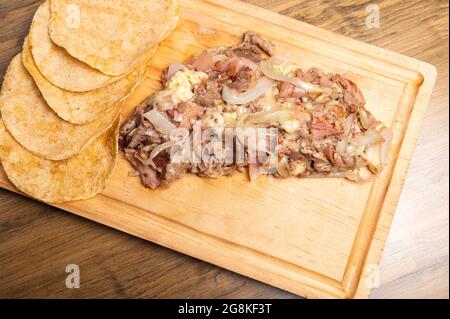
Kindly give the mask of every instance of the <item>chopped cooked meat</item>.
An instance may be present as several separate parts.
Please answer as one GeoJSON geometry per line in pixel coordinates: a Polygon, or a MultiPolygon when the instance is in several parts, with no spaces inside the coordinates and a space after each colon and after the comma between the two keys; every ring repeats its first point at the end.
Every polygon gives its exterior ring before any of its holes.
{"type": "Polygon", "coordinates": [[[165,111],[172,110],[176,105],[169,96],[154,94],[152,104],[154,108],[155,108],[159,111],[165,111]]]}
{"type": "Polygon", "coordinates": [[[230,76],[236,76],[243,68],[248,69],[251,71],[253,71],[257,69],[257,64],[254,62],[248,59],[235,56],[231,57],[219,62],[215,67],[216,70],[222,72],[229,73],[230,76]]]}
{"type": "Polygon", "coordinates": [[[265,40],[258,34],[254,32],[250,31],[249,31],[244,34],[243,40],[244,46],[248,44],[255,45],[256,45],[265,53],[269,56],[270,56],[274,55],[275,51],[275,46],[269,41],[265,40]]]}
{"type": "Polygon", "coordinates": [[[165,183],[170,183],[174,181],[179,178],[188,171],[189,165],[185,164],[177,164],[169,163],[165,168],[165,172],[164,179],[165,183]]]}
{"type": "Polygon", "coordinates": [[[137,129],[138,125],[138,118],[135,116],[133,116],[121,127],[119,137],[119,144],[121,147],[125,146],[127,136],[134,130],[137,129]]]}
{"type": "Polygon", "coordinates": [[[332,135],[340,134],[343,132],[342,131],[335,128],[329,124],[319,123],[312,123],[311,128],[312,135],[313,139],[322,139],[327,136],[332,135]]]}
{"type": "Polygon", "coordinates": [[[147,100],[140,104],[136,109],[133,114],[122,126],[119,133],[119,145],[124,148],[133,137],[139,126],[141,121],[141,117],[143,113],[144,107],[145,109],[148,98],[147,100]]]}
{"type": "Polygon", "coordinates": [[[134,148],[140,145],[146,141],[147,140],[147,136],[145,135],[146,129],[145,127],[141,126],[139,128],[135,129],[135,131],[131,137],[127,147],[132,148],[134,148]]]}
{"type": "Polygon", "coordinates": [[[227,165],[225,166],[221,164],[213,163],[205,164],[207,163],[201,163],[197,165],[197,174],[201,176],[212,178],[217,178],[221,176],[223,176],[232,175],[235,171],[235,166],[233,165],[227,165]]]}
{"type": "Polygon", "coordinates": [[[221,72],[225,72],[229,73],[234,76],[237,72],[238,65],[240,60],[239,57],[234,56],[225,60],[221,61],[216,65],[215,69],[221,72]]]}
{"type": "Polygon", "coordinates": [[[249,68],[246,67],[240,70],[239,70],[234,81],[228,86],[238,92],[242,92],[247,90],[253,83],[254,75],[254,71],[249,68]]]}
{"type": "Polygon", "coordinates": [[[279,86],[279,97],[282,98],[300,98],[307,95],[307,94],[303,89],[298,87],[293,84],[288,82],[282,81],[279,86]]]}
{"type": "Polygon", "coordinates": [[[187,101],[188,102],[183,102],[179,104],[176,108],[176,112],[181,115],[179,127],[188,128],[188,129],[192,127],[193,122],[198,119],[204,114],[205,110],[203,107],[196,103],[195,102],[187,101]]]}
{"type": "Polygon", "coordinates": [[[259,63],[262,59],[261,53],[253,49],[245,48],[237,48],[232,51],[232,54],[238,57],[244,58],[247,59],[256,63],[259,63]]]}
{"type": "Polygon", "coordinates": [[[221,98],[221,88],[217,82],[209,80],[204,83],[204,84],[197,86],[195,93],[196,100],[195,101],[200,105],[206,107],[214,107],[215,105],[215,101],[220,100],[221,98]]]}
{"type": "Polygon", "coordinates": [[[141,175],[142,183],[152,189],[174,181],[184,174],[191,173],[204,177],[215,178],[248,169],[252,181],[262,174],[275,174],[279,177],[346,177],[354,180],[358,169],[372,165],[362,152],[384,139],[377,127],[381,124],[371,113],[364,108],[366,102],[362,93],[355,83],[342,75],[326,73],[316,67],[305,71],[293,64],[275,64],[275,58],[270,58],[275,52],[275,46],[254,32],[246,32],[238,45],[205,50],[185,61],[183,65],[174,62],[163,74],[164,91],[151,96],[139,105],[131,117],[125,122],[120,131],[119,144],[126,157],[141,175]],[[276,129],[275,142],[269,136],[255,138],[256,145],[252,145],[240,137],[237,130],[226,131],[238,127],[276,129]],[[274,74],[282,72],[284,82],[259,65],[263,59],[270,63],[274,74]],[[171,135],[177,129],[186,129],[190,136],[186,137],[171,135]],[[200,145],[194,145],[194,130],[198,126],[202,130],[198,141],[200,145]],[[182,143],[193,147],[187,157],[182,151],[182,143]],[[188,161],[174,161],[173,153],[188,161]],[[149,117],[148,112],[156,109],[155,117],[149,117]],[[269,154],[278,160],[273,166],[269,154]],[[222,160],[215,152],[219,149],[223,156],[222,160]],[[238,149],[242,149],[245,153],[239,154],[238,149]]]}
{"type": "Polygon", "coordinates": [[[264,40],[261,36],[256,33],[250,31],[243,34],[243,41],[239,45],[228,48],[223,52],[228,56],[235,56],[245,58],[254,62],[259,63],[262,59],[262,52],[268,56],[273,56],[275,49],[274,45],[270,41],[264,40]]]}
{"type": "Polygon", "coordinates": [[[344,99],[347,104],[351,106],[353,111],[357,109],[356,108],[364,106],[366,102],[362,93],[355,83],[348,79],[338,74],[333,76],[334,82],[338,84],[344,91],[344,99]]]}
{"type": "Polygon", "coordinates": [[[323,87],[332,88],[332,87],[334,83],[332,79],[332,75],[331,74],[327,74],[320,77],[320,85],[323,87]]]}
{"type": "Polygon", "coordinates": [[[192,63],[191,66],[194,69],[198,71],[202,71],[206,72],[211,70],[214,68],[215,64],[214,58],[212,54],[205,50],[200,53],[192,63]]]}
{"type": "Polygon", "coordinates": [[[158,188],[161,184],[161,180],[158,177],[157,172],[150,167],[141,163],[136,157],[136,150],[127,148],[125,151],[125,156],[128,160],[140,174],[143,184],[147,187],[154,189],[158,188]]]}
{"type": "Polygon", "coordinates": [[[311,121],[312,116],[311,113],[306,110],[305,109],[302,105],[298,104],[294,104],[292,107],[293,111],[293,115],[296,120],[303,122],[307,122],[311,121]]]}
{"type": "Polygon", "coordinates": [[[166,168],[166,166],[170,163],[170,159],[168,154],[164,152],[161,152],[153,158],[153,162],[157,170],[163,172],[166,168]]]}
{"type": "Polygon", "coordinates": [[[282,81],[284,82],[280,82],[279,95],[280,98],[287,98],[291,96],[293,92],[295,86],[292,84],[288,82],[282,81]]]}
{"type": "Polygon", "coordinates": [[[299,69],[295,71],[295,76],[301,80],[305,82],[313,83],[318,81],[317,80],[314,75],[316,75],[312,72],[305,72],[300,69],[299,69]]]}

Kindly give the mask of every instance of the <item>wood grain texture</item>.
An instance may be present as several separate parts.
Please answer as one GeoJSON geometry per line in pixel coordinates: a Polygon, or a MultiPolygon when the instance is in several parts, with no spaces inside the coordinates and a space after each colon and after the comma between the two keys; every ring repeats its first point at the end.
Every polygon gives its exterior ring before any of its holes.
{"type": "MultiPolygon", "coordinates": [[[[48,218],[54,210],[50,208],[23,198],[18,197],[2,191],[1,220],[1,232],[0,281],[1,285],[0,296],[65,296],[77,294],[79,296],[117,296],[196,297],[284,297],[291,296],[283,292],[241,277],[225,271],[171,252],[157,260],[147,260],[149,257],[137,258],[132,252],[130,246],[125,246],[130,238],[101,226],[94,225],[96,230],[80,227],[66,220],[75,220],[91,225],[87,222],[65,214],[53,213],[54,219],[48,218]],[[90,260],[80,266],[85,270],[86,282],[82,279],[83,289],[75,291],[64,289],[64,276],[63,270],[66,264],[76,261],[67,261],[71,256],[72,251],[78,254],[76,259],[83,261],[90,260]],[[123,240],[116,245],[127,251],[120,253],[110,247],[110,242],[104,239],[96,240],[97,245],[91,244],[97,233],[100,238],[103,231],[106,236],[115,234],[123,240]],[[202,269],[213,269],[223,277],[220,286],[216,275],[208,274],[200,278],[188,275],[195,265],[201,265],[202,269]],[[118,275],[122,276],[114,281],[126,287],[112,289],[108,287],[105,277],[118,275]],[[144,267],[141,271],[152,271],[163,273],[165,280],[159,279],[157,274],[153,273],[136,277],[140,272],[134,269],[144,267]],[[101,259],[94,256],[101,251],[110,258],[101,259]],[[52,234],[61,240],[56,246],[52,244],[52,234]],[[38,217],[27,219],[28,214],[32,215],[35,210],[39,213],[38,217]],[[173,255],[180,259],[171,264],[170,257],[173,255]],[[100,267],[105,264],[115,269],[109,270],[100,267]],[[174,271],[164,270],[162,265],[168,266],[174,271]],[[60,223],[54,221],[59,217],[65,219],[60,223]],[[244,285],[243,290],[236,287],[240,284],[244,285]],[[171,287],[177,286],[176,293],[171,287]],[[60,259],[67,263],[59,264],[60,259]],[[132,281],[135,277],[140,283],[132,281]],[[164,292],[151,295],[156,291],[164,292]],[[71,231],[74,236],[69,239],[71,231]],[[24,208],[25,203],[31,205],[24,208]],[[165,275],[172,277],[170,281],[165,275]],[[70,245],[70,239],[75,241],[70,245]],[[144,258],[148,262],[141,262],[144,258]],[[17,273],[17,269],[24,270],[17,273]]],[[[373,297],[383,297],[382,289],[387,289],[384,296],[412,296],[417,297],[424,296],[437,297],[448,296],[448,236],[448,218],[446,214],[448,203],[448,168],[441,164],[440,175],[423,188],[424,175],[428,179],[430,174],[436,174],[436,162],[448,161],[447,153],[439,150],[448,150],[448,135],[445,131],[448,117],[444,104],[437,104],[442,106],[443,115],[436,116],[436,122],[441,123],[441,131],[436,133],[435,137],[428,142],[435,146],[426,148],[425,155],[433,157],[435,163],[430,163],[430,157],[425,157],[424,161],[418,167],[413,176],[423,171],[422,178],[417,178],[417,194],[427,193],[433,196],[440,193],[441,199],[438,206],[435,200],[430,200],[435,208],[430,210],[431,205],[422,206],[426,210],[428,215],[423,217],[424,223],[412,222],[405,221],[410,228],[410,236],[421,230],[427,230],[430,237],[422,238],[418,245],[413,245],[407,240],[399,244],[398,249],[393,251],[394,261],[387,267],[382,267],[382,287],[373,293],[373,297]],[[409,252],[408,258],[425,258],[424,264],[418,264],[417,259],[413,260],[408,259],[400,261],[409,252]],[[435,248],[433,254],[427,253],[421,255],[420,251],[426,251],[431,247],[435,248]],[[427,285],[421,284],[416,278],[423,278],[427,285]],[[436,185],[433,192],[428,193],[430,186],[436,185]],[[417,286],[415,290],[408,289],[408,285],[417,286]],[[419,253],[411,254],[418,247],[419,253]],[[436,143],[436,138],[441,138],[440,143],[436,143]],[[402,245],[410,249],[402,249],[402,245]],[[434,217],[430,218],[430,211],[434,217]],[[433,269],[427,273],[428,268],[433,269]]],[[[304,3],[284,1],[272,1],[268,3],[256,3],[262,6],[267,5],[270,9],[279,10],[288,15],[301,12],[311,19],[311,23],[321,26],[320,22],[314,19],[324,18],[324,27],[334,30],[328,23],[334,19],[334,24],[339,26],[353,20],[361,24],[356,30],[361,29],[361,34],[349,34],[354,37],[369,37],[366,41],[383,46],[376,42],[388,39],[389,33],[382,37],[376,39],[375,34],[382,33],[389,18],[385,18],[384,11],[393,10],[394,14],[389,17],[398,23],[399,18],[397,10],[404,14],[397,6],[401,6],[405,10],[411,10],[400,3],[386,2],[381,4],[382,26],[380,30],[366,30],[364,23],[364,18],[366,14],[364,10],[366,3],[361,3],[355,7],[350,4],[346,5],[329,2],[314,6],[304,3]],[[328,7],[337,10],[330,13],[326,20],[328,7]],[[369,38],[374,31],[374,39],[369,38]]],[[[444,39],[448,36],[448,31],[445,26],[445,20],[448,16],[439,16],[439,11],[433,12],[429,13],[434,17],[427,22],[438,25],[431,31],[436,31],[429,35],[430,27],[425,28],[421,31],[428,36],[437,36],[437,40],[432,43],[417,44],[417,36],[411,37],[417,45],[421,45],[421,54],[427,50],[436,49],[436,43],[441,43],[442,47],[438,52],[439,58],[448,57],[448,48],[444,39]]],[[[420,205],[410,205],[414,200],[420,201],[421,206],[426,204],[424,199],[419,200],[412,197],[405,206],[415,208],[403,214],[412,214],[409,220],[413,220],[416,216],[413,211],[420,205]]],[[[441,98],[444,103],[448,100],[448,73],[443,77],[444,85],[441,89],[441,98]]],[[[148,249],[153,249],[157,251],[167,251],[159,247],[149,244],[147,248],[136,248],[135,254],[143,254],[148,249]]],[[[425,57],[409,54],[435,64],[441,69],[441,65],[425,57]]],[[[405,225],[399,225],[399,234],[405,234],[405,225]]],[[[404,43],[397,51],[402,52],[409,47],[404,43]]],[[[412,24],[407,31],[396,29],[399,34],[403,32],[409,33],[414,24],[412,24]]],[[[1,11],[2,23],[5,5],[0,6],[1,11]]],[[[445,7],[445,3],[435,3],[438,8],[445,7]]],[[[447,63],[445,59],[440,62],[445,68],[447,63]]],[[[399,36],[394,32],[391,36],[395,39],[399,36]]],[[[432,126],[436,131],[439,127],[437,124],[432,126]]],[[[20,37],[18,33],[16,41],[21,41],[20,37]]],[[[385,261],[389,253],[389,248],[385,255],[385,261]]],[[[351,29],[352,23],[344,29],[351,29]]],[[[426,36],[423,41],[431,41],[426,36]]],[[[336,29],[342,33],[350,32],[336,29]]],[[[400,203],[398,213],[402,212],[400,203]]],[[[393,45],[397,45],[398,41],[393,41],[393,45]]],[[[430,109],[435,106],[432,101],[430,109]]],[[[1,57],[2,64],[5,59],[1,57]]],[[[408,232],[405,236],[408,240],[408,232]]]]}

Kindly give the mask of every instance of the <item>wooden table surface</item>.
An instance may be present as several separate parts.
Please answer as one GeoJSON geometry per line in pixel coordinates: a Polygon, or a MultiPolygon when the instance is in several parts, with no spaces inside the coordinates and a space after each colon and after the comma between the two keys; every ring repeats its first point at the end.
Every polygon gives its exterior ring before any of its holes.
{"type": "MultiPolygon", "coordinates": [[[[449,168],[448,147],[449,141],[448,76],[448,1],[394,0],[376,0],[380,10],[380,28],[367,28],[365,21],[368,14],[367,6],[375,2],[364,0],[340,1],[273,0],[247,0],[256,5],[353,38],[434,64],[439,72],[438,79],[412,161],[381,264],[381,286],[372,292],[371,298],[449,298],[449,168]]],[[[294,295],[98,224],[4,190],[0,190],[0,298],[64,298],[68,297],[91,298],[283,298],[297,298],[294,295]],[[67,289],[65,285],[67,264],[79,264],[81,275],[81,289],[67,289]]],[[[20,51],[33,15],[41,0],[0,0],[0,84],[10,59],[20,51]]]]}

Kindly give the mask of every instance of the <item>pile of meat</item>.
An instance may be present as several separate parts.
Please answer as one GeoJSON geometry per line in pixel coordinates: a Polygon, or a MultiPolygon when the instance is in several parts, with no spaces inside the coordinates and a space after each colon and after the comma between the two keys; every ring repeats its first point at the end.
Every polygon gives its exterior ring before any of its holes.
{"type": "Polygon", "coordinates": [[[345,177],[356,181],[361,179],[360,172],[363,168],[375,174],[386,164],[387,148],[391,139],[390,132],[366,110],[364,97],[354,82],[339,74],[327,74],[316,68],[305,71],[276,55],[274,45],[254,32],[246,32],[241,43],[235,46],[210,49],[204,51],[181,64],[173,63],[162,75],[165,91],[154,94],[137,107],[133,115],[121,128],[119,143],[121,148],[140,176],[144,185],[153,189],[173,181],[187,172],[213,178],[248,169],[252,180],[261,174],[267,174],[267,170],[263,170],[264,163],[172,163],[170,156],[171,138],[169,132],[175,128],[185,128],[192,131],[194,123],[200,122],[203,128],[214,126],[221,128],[234,127],[262,127],[278,129],[277,165],[272,172],[276,177],[345,177]],[[190,70],[197,79],[188,91],[183,91],[184,98],[173,95],[174,77],[190,70]]]}

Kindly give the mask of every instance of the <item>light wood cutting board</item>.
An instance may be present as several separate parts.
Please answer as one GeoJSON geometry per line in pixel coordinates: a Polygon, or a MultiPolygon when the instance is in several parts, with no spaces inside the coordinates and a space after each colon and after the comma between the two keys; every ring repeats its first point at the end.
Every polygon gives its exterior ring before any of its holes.
{"type": "MultiPolygon", "coordinates": [[[[214,180],[188,176],[166,188],[154,191],[143,188],[138,178],[127,176],[131,168],[122,156],[114,176],[104,192],[92,199],[57,206],[65,210],[275,286],[306,297],[342,298],[367,297],[377,281],[377,268],[429,98],[436,78],[436,69],[431,65],[350,39],[250,5],[234,1],[180,0],[181,21],[177,29],[160,47],[148,70],[145,80],[126,101],[124,107],[125,119],[137,104],[161,86],[159,80],[161,71],[173,61],[181,61],[204,48],[236,44],[244,30],[255,30],[275,43],[279,52],[288,53],[292,59],[304,68],[315,66],[329,72],[345,73],[359,85],[367,100],[367,107],[377,118],[393,128],[394,138],[389,153],[390,162],[382,174],[369,183],[357,184],[340,179],[294,179],[281,180],[264,176],[251,184],[245,174],[214,180]]],[[[0,168],[0,186],[17,192],[7,179],[4,173],[0,168]]]]}

